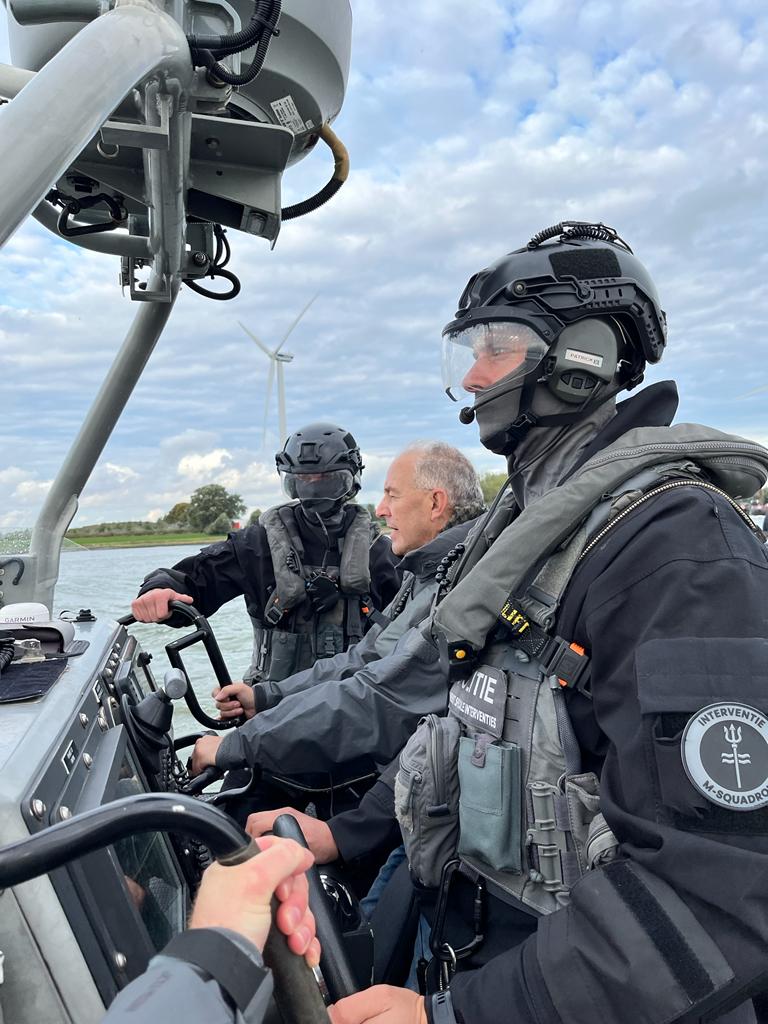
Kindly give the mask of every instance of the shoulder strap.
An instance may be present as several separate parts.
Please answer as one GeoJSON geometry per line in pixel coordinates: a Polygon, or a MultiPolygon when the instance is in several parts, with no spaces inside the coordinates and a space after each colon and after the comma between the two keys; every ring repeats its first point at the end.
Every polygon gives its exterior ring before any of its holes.
{"type": "Polygon", "coordinates": [[[259,519],[266,533],[276,582],[276,587],[269,604],[280,610],[280,616],[306,599],[305,580],[306,572],[303,564],[304,548],[295,520],[294,508],[296,503],[289,503],[268,509],[259,519]]]}
{"type": "Polygon", "coordinates": [[[371,520],[368,511],[360,505],[351,505],[354,513],[343,537],[339,570],[340,576],[340,588],[343,593],[362,596],[369,594],[371,581],[370,570],[371,520]]]}

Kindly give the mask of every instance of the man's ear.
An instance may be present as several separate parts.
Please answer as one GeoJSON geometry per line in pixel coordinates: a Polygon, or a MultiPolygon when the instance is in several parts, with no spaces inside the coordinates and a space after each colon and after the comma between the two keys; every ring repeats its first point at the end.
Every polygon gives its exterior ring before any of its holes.
{"type": "Polygon", "coordinates": [[[432,497],[431,520],[436,521],[443,519],[447,520],[449,517],[449,500],[446,491],[442,489],[433,489],[431,493],[432,497]]]}

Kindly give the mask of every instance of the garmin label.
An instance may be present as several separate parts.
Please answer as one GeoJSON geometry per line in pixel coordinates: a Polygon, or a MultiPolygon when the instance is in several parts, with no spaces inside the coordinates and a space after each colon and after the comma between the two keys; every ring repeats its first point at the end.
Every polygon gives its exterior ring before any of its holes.
{"type": "Polygon", "coordinates": [[[602,367],[604,361],[602,356],[571,349],[566,349],[565,356],[566,360],[598,368],[602,367]]]}
{"type": "Polygon", "coordinates": [[[306,130],[304,122],[301,117],[292,96],[290,94],[285,97],[274,101],[270,104],[275,117],[280,125],[289,129],[295,134],[300,133],[306,130]]]}
{"type": "Polygon", "coordinates": [[[732,703],[717,703],[705,707],[688,721],[680,744],[684,768],[691,782],[706,799],[719,806],[739,811],[748,811],[768,806],[768,718],[761,712],[747,705],[732,703]]]}
{"type": "Polygon", "coordinates": [[[478,668],[468,679],[455,683],[450,692],[449,703],[451,712],[465,724],[475,730],[479,730],[498,738],[502,735],[507,692],[506,679],[504,672],[494,667],[485,665],[478,668]]]}

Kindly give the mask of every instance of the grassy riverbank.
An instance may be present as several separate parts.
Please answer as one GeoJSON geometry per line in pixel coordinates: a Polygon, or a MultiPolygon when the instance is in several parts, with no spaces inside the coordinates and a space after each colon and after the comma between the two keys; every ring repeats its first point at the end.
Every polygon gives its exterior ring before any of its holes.
{"type": "Polygon", "coordinates": [[[147,534],[96,535],[72,537],[68,538],[80,547],[104,549],[109,548],[162,546],[199,544],[203,546],[225,539],[226,534],[214,535],[195,533],[151,533],[147,534]]]}

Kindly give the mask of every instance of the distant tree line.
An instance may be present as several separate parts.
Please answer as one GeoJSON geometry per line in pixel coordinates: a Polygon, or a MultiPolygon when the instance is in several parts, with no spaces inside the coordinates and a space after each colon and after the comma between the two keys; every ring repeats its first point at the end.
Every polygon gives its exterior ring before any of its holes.
{"type": "MultiPolygon", "coordinates": [[[[194,491],[187,502],[178,502],[166,514],[154,522],[144,521],[134,521],[103,523],[70,529],[67,533],[68,537],[101,535],[105,536],[159,534],[178,534],[192,531],[214,535],[230,532],[233,524],[247,511],[240,495],[228,492],[222,485],[210,484],[201,487],[194,491]]],[[[262,511],[255,508],[248,520],[248,525],[257,522],[262,511]]]]}

